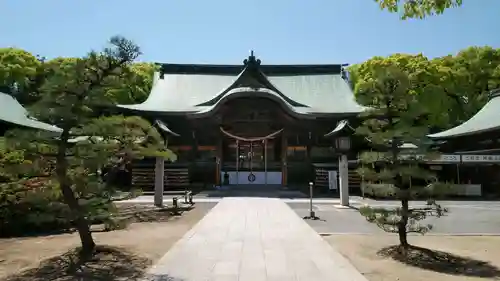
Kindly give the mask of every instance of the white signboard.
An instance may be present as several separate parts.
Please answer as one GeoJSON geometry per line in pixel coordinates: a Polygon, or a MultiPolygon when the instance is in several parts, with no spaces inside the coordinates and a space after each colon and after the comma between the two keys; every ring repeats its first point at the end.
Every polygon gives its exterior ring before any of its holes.
{"type": "Polygon", "coordinates": [[[443,154],[428,160],[430,162],[449,163],[459,163],[461,159],[460,155],[456,155],[452,154],[451,155],[445,154],[443,154]]]}
{"type": "Polygon", "coordinates": [[[462,162],[467,163],[476,163],[480,162],[485,163],[500,163],[500,155],[462,155],[462,162]]]}
{"type": "Polygon", "coordinates": [[[337,171],[328,171],[329,186],[329,190],[336,190],[338,189],[337,182],[337,171]]]}
{"type": "Polygon", "coordinates": [[[416,155],[402,154],[399,159],[411,159],[409,158],[420,160],[424,160],[424,162],[433,163],[447,164],[457,163],[455,164],[462,163],[500,163],[500,155],[470,155],[448,154],[434,155],[430,156],[422,155],[416,155]]]}
{"type": "Polygon", "coordinates": [[[407,157],[413,157],[418,160],[424,160],[425,158],[429,158],[425,161],[427,162],[440,163],[458,163],[462,160],[461,159],[460,155],[452,154],[443,154],[439,155],[434,155],[430,156],[422,155],[412,155],[414,156],[407,155],[409,156],[401,155],[403,159],[407,157]]]}

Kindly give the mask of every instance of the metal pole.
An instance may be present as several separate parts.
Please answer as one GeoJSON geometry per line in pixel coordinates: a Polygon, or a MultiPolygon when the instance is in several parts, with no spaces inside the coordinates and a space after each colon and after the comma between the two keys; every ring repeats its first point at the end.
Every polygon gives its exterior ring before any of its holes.
{"type": "Polygon", "coordinates": [[[265,139],[264,142],[264,161],[265,177],[265,185],[267,185],[268,174],[267,173],[267,139],[265,139]]]}
{"type": "Polygon", "coordinates": [[[236,184],[239,185],[239,155],[240,157],[239,152],[239,140],[236,140],[236,184]]]}
{"type": "Polygon", "coordinates": [[[310,199],[310,218],[315,217],[315,215],[313,209],[313,183],[311,182],[309,183],[310,199]]]}
{"type": "Polygon", "coordinates": [[[310,182],[309,185],[310,197],[309,216],[304,217],[303,219],[317,220],[321,219],[320,218],[316,216],[314,211],[313,210],[313,182],[310,182]]]}

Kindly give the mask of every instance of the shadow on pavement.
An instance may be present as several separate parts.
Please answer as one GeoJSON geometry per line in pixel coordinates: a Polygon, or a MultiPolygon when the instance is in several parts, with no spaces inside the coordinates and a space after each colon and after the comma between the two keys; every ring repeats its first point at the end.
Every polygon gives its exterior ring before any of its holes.
{"type": "Polygon", "coordinates": [[[17,274],[9,276],[1,281],[45,281],[49,280],[54,281],[79,280],[84,281],[98,280],[103,281],[128,280],[135,280],[143,275],[145,269],[151,265],[151,260],[138,256],[132,254],[118,248],[97,246],[95,253],[92,258],[85,260],[79,260],[78,249],[73,250],[59,256],[42,261],[39,267],[26,270],[17,274]]]}
{"type": "Polygon", "coordinates": [[[149,205],[128,203],[123,203],[118,206],[119,213],[118,215],[120,218],[128,223],[147,222],[164,222],[169,221],[176,218],[186,212],[188,212],[194,209],[194,205],[188,205],[182,204],[177,208],[170,206],[157,207],[153,205],[149,205]]]}
{"type": "Polygon", "coordinates": [[[402,253],[399,246],[396,245],[383,248],[377,254],[384,257],[388,257],[405,264],[411,266],[442,273],[454,275],[459,275],[472,277],[491,278],[496,278],[500,277],[500,269],[497,267],[487,262],[473,259],[472,258],[460,256],[449,253],[415,246],[411,246],[406,254],[402,253]]]}

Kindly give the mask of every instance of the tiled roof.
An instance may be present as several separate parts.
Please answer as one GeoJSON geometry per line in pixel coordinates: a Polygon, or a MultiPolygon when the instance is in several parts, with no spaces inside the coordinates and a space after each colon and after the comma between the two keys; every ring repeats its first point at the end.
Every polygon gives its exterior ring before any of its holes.
{"type": "Polygon", "coordinates": [[[160,71],[155,74],[152,90],[148,98],[144,103],[132,105],[119,105],[119,107],[139,111],[145,111],[160,114],[193,114],[209,112],[216,107],[218,102],[223,102],[236,92],[239,96],[244,95],[251,96],[256,94],[278,99],[298,115],[335,114],[357,114],[365,109],[355,101],[354,95],[347,81],[343,78],[341,65],[260,65],[260,61],[250,56],[243,66],[229,65],[197,65],[165,64],[160,67],[160,71]]]}
{"type": "Polygon", "coordinates": [[[460,125],[445,131],[429,135],[430,138],[439,139],[467,136],[488,132],[496,130],[500,130],[500,88],[491,92],[490,99],[486,105],[478,112],[471,118],[467,121],[460,125]]]}
{"type": "Polygon", "coordinates": [[[1,121],[21,126],[26,127],[48,131],[57,132],[61,132],[61,129],[57,127],[37,120],[29,116],[28,112],[16,99],[9,95],[4,93],[0,92],[0,121],[1,121]]]}

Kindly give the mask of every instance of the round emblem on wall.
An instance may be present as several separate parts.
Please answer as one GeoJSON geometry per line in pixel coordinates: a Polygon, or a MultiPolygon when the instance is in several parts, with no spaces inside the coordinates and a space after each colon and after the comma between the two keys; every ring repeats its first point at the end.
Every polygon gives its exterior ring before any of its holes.
{"type": "Polygon", "coordinates": [[[254,182],[256,180],[256,176],[252,173],[251,172],[248,176],[248,181],[250,182],[254,182]]]}

